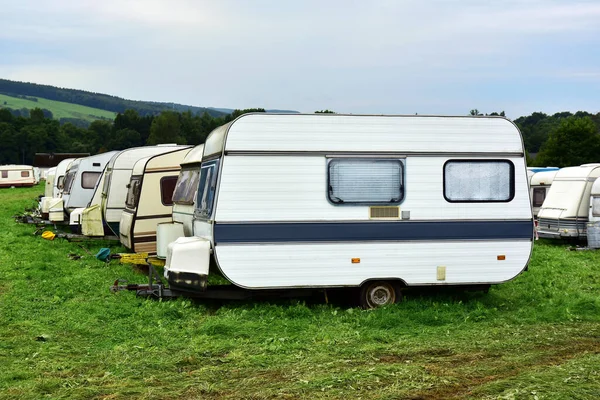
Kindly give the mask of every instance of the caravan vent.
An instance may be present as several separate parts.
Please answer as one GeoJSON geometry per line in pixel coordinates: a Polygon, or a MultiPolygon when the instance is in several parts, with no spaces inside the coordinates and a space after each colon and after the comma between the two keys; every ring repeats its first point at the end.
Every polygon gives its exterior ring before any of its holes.
{"type": "Polygon", "coordinates": [[[369,208],[370,212],[370,219],[399,219],[399,214],[400,208],[392,206],[373,206],[369,208]]]}

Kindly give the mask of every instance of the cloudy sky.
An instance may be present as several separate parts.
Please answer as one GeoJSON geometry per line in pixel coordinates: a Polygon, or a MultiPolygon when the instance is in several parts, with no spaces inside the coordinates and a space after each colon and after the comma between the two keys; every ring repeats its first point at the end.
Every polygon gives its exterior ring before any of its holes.
{"type": "Polygon", "coordinates": [[[505,111],[511,119],[537,111],[549,113],[582,110],[597,113],[600,107],[600,0],[506,0],[502,1],[470,0],[311,0],[293,1],[271,0],[74,0],[0,0],[0,78],[19,80],[106,93],[132,99],[172,102],[201,106],[233,108],[266,107],[311,112],[326,108],[345,113],[464,115],[475,107],[482,112],[505,111]]]}

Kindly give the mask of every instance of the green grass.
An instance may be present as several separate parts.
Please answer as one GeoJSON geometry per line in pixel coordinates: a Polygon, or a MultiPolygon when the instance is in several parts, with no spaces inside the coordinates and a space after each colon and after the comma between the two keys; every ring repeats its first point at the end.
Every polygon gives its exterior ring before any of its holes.
{"type": "Polygon", "coordinates": [[[163,302],[138,298],[131,292],[110,293],[108,288],[119,276],[141,284],[146,277],[129,266],[112,262],[108,265],[89,257],[104,244],[79,245],[61,240],[47,241],[32,234],[34,227],[13,223],[11,216],[29,206],[43,187],[0,190],[0,330],[0,399],[74,398],[79,399],[198,399],[338,398],[351,399],[598,399],[600,392],[600,252],[567,250],[566,246],[538,241],[528,270],[512,281],[492,288],[488,293],[449,291],[408,292],[403,303],[369,312],[336,304],[325,304],[323,300],[301,301],[196,302],[184,299],[163,302]],[[66,256],[71,252],[84,256],[75,262],[66,256]]]}
{"type": "Polygon", "coordinates": [[[51,100],[38,97],[36,101],[14,97],[2,94],[0,94],[0,108],[7,107],[13,109],[20,109],[24,108],[28,109],[39,108],[46,109],[52,112],[55,119],[66,118],[72,118],[85,120],[90,122],[99,119],[107,119],[114,120],[116,113],[109,111],[99,109],[75,104],[51,100]]]}

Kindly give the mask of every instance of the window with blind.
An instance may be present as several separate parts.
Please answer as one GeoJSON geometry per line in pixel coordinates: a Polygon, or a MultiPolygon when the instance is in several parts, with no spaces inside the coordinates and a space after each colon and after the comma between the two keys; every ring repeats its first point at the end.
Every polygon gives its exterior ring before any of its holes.
{"type": "Polygon", "coordinates": [[[510,202],[514,196],[514,166],[510,161],[504,160],[448,160],[444,166],[444,197],[449,202],[510,202]]]}
{"type": "Polygon", "coordinates": [[[592,216],[595,217],[600,217],[600,197],[594,196],[592,198],[592,206],[591,204],[592,210],[592,216]]]}
{"type": "Polygon", "coordinates": [[[398,159],[354,158],[335,158],[328,161],[328,200],[335,204],[393,204],[400,203],[404,197],[404,166],[402,160],[398,159]]]}

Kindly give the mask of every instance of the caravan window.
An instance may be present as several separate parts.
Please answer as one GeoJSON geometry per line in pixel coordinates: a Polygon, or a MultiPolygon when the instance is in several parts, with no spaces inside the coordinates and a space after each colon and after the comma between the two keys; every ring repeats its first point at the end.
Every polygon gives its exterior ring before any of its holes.
{"type": "Polygon", "coordinates": [[[2,178],[8,178],[8,172],[7,170],[3,170],[1,171],[2,175],[1,174],[2,178]]]}
{"type": "Polygon", "coordinates": [[[510,202],[514,196],[514,166],[510,161],[504,160],[448,160],[444,166],[444,197],[449,202],[510,202]]]}
{"type": "Polygon", "coordinates": [[[545,199],[546,193],[546,188],[534,188],[533,191],[533,201],[532,203],[533,207],[540,207],[542,206],[545,199]]]}
{"type": "Polygon", "coordinates": [[[162,204],[166,206],[173,206],[173,197],[174,191],[178,176],[167,176],[160,179],[161,198],[162,204]]]}
{"type": "Polygon", "coordinates": [[[21,171],[21,177],[29,177],[30,175],[29,171],[21,171]]]}
{"type": "Polygon", "coordinates": [[[91,189],[95,188],[98,181],[101,175],[101,172],[83,172],[81,178],[81,186],[85,189],[91,189]]]}
{"type": "Polygon", "coordinates": [[[592,216],[596,217],[600,217],[600,197],[594,196],[592,198],[592,216]]]}
{"type": "Polygon", "coordinates": [[[173,195],[173,203],[178,204],[186,204],[190,205],[193,204],[195,195],[198,188],[198,184],[200,172],[197,167],[193,169],[182,170],[179,175],[175,188],[173,195]]]}
{"type": "Polygon", "coordinates": [[[57,184],[57,188],[59,189],[63,189],[64,179],[65,179],[64,175],[62,175],[58,177],[57,184]]]}
{"type": "Polygon", "coordinates": [[[404,169],[403,162],[397,159],[358,158],[333,158],[328,161],[328,200],[335,204],[361,203],[374,204],[400,203],[404,196],[404,169]]]}
{"type": "Polygon", "coordinates": [[[200,172],[198,192],[197,193],[196,209],[200,217],[209,219],[212,215],[214,198],[215,196],[219,164],[219,160],[214,160],[202,164],[200,172]]]}
{"type": "Polygon", "coordinates": [[[141,186],[142,176],[132,176],[129,185],[127,185],[128,189],[126,200],[126,204],[127,208],[133,209],[137,206],[141,190],[141,186]]]}

